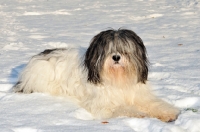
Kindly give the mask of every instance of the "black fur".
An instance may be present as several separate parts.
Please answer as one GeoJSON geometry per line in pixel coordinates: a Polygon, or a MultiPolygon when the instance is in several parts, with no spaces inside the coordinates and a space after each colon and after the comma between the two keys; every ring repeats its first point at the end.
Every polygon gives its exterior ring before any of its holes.
{"type": "Polygon", "coordinates": [[[49,54],[54,51],[58,49],[47,49],[45,50],[38,55],[45,55],[49,54]]]}
{"type": "Polygon", "coordinates": [[[44,55],[45,56],[49,54],[54,53],[54,51],[62,51],[67,49],[65,48],[57,48],[53,49],[47,49],[37,55],[44,55]]]}
{"type": "Polygon", "coordinates": [[[92,83],[97,84],[101,83],[102,81],[100,74],[101,73],[105,58],[108,54],[120,52],[119,53],[127,57],[134,66],[137,71],[138,81],[139,82],[145,83],[147,79],[148,73],[148,60],[146,56],[146,49],[141,38],[134,32],[130,30],[125,29],[113,30],[111,29],[109,30],[101,32],[92,38],[90,45],[86,52],[85,56],[84,65],[88,71],[88,81],[92,83]]]}

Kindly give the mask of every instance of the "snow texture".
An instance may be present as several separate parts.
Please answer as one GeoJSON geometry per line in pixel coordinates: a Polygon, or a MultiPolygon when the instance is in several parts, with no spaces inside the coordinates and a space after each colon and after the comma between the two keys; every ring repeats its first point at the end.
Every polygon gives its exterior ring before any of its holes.
{"type": "Polygon", "coordinates": [[[1,132],[64,132],[68,131],[79,132],[93,131],[98,132],[112,131],[117,132],[125,131],[142,132],[200,132],[200,33],[200,0],[102,0],[100,1],[88,0],[2,0],[0,2],[0,100],[0,128],[1,132]],[[35,93],[31,94],[17,94],[12,92],[11,88],[16,81],[20,73],[31,57],[47,48],[66,47],[69,45],[75,45],[87,47],[92,37],[101,31],[111,27],[117,29],[121,27],[127,28],[135,31],[143,40],[146,47],[151,64],[150,68],[149,79],[153,86],[153,92],[162,99],[180,108],[181,113],[176,121],[169,123],[164,123],[157,119],[147,118],[140,119],[124,117],[106,120],[93,120],[91,115],[86,111],[75,104],[66,97],[56,97],[44,94],[35,93]]]}

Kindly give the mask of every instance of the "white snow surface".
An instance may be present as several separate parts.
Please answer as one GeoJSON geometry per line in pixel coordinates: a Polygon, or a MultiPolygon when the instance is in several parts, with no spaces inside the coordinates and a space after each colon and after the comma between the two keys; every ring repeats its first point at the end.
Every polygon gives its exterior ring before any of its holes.
{"type": "Polygon", "coordinates": [[[69,131],[78,132],[107,132],[116,131],[151,132],[200,132],[200,0],[102,0],[98,1],[92,0],[1,0],[0,3],[0,98],[0,132],[65,132],[69,131]],[[151,62],[149,75],[149,79],[153,86],[153,92],[162,99],[181,109],[181,113],[176,121],[168,123],[162,122],[160,120],[151,118],[132,118],[124,117],[105,120],[93,120],[92,116],[86,111],[78,106],[66,97],[56,97],[49,95],[36,93],[30,94],[18,94],[12,92],[12,88],[22,70],[32,56],[46,49],[58,47],[65,47],[72,45],[87,47],[92,37],[101,31],[111,27],[117,29],[121,27],[133,30],[142,38],[147,49],[149,61],[151,62]]]}

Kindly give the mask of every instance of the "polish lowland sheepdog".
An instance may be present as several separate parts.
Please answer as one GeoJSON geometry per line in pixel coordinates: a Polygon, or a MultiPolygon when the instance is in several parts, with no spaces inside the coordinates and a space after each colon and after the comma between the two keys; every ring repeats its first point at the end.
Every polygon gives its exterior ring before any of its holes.
{"type": "Polygon", "coordinates": [[[32,57],[32,58],[22,73],[18,81],[14,86],[14,91],[17,92],[27,93],[38,92],[47,93],[60,96],[70,96],[74,97],[79,101],[80,105],[92,114],[97,119],[103,119],[124,116],[141,118],[146,117],[157,118],[163,121],[167,122],[175,120],[179,114],[179,110],[171,105],[158,98],[151,93],[149,85],[147,81],[148,71],[148,60],[146,56],[146,49],[141,38],[137,34],[130,30],[125,29],[113,30],[111,29],[106,31],[101,32],[95,36],[93,38],[88,49],[80,48],[66,48],[48,49],[32,57]]]}

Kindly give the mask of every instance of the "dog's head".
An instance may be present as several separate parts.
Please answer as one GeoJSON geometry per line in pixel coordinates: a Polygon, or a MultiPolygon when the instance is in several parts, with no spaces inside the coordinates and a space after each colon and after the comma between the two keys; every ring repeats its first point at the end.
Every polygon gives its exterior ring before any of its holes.
{"type": "Polygon", "coordinates": [[[125,29],[113,30],[111,29],[109,30],[101,32],[92,38],[90,45],[86,52],[85,57],[84,64],[85,68],[88,70],[88,81],[95,84],[100,84],[105,82],[116,83],[124,83],[128,82],[139,83],[137,82],[145,83],[147,79],[148,73],[148,60],[146,56],[146,49],[141,39],[137,34],[130,30],[125,29]]]}

